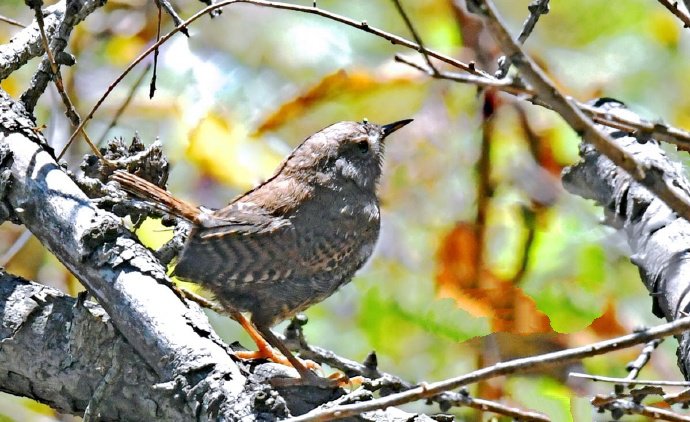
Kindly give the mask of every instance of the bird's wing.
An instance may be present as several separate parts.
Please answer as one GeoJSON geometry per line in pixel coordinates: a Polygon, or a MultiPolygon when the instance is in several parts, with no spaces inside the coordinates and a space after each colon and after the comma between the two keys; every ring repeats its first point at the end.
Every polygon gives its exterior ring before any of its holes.
{"type": "Polygon", "coordinates": [[[211,213],[201,220],[201,225],[194,227],[184,248],[174,272],[179,276],[210,287],[230,284],[275,282],[288,278],[293,275],[295,264],[299,260],[295,230],[289,219],[262,214],[260,209],[246,210],[239,210],[231,213],[225,212],[222,217],[215,216],[211,213]]]}

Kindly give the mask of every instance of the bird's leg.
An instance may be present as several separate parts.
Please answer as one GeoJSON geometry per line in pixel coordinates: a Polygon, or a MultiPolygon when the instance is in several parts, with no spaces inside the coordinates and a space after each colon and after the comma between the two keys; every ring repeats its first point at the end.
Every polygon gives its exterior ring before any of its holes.
{"type": "Polygon", "coordinates": [[[249,335],[257,347],[258,351],[236,351],[234,355],[241,359],[267,359],[277,363],[285,364],[289,364],[289,363],[284,356],[276,352],[271,346],[257,330],[251,322],[241,313],[237,311],[231,311],[231,317],[236,320],[249,335]]]}

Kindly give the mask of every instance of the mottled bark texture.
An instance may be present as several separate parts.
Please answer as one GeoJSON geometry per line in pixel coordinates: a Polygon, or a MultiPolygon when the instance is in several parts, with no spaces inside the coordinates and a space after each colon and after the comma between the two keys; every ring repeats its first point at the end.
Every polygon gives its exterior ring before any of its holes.
{"type": "Polygon", "coordinates": [[[72,414],[83,414],[89,405],[90,414],[113,420],[180,420],[191,419],[193,415],[189,407],[170,405],[170,397],[166,390],[151,388],[159,382],[159,377],[115,329],[103,309],[92,303],[66,296],[52,288],[18,278],[2,272],[0,279],[0,389],[11,394],[28,397],[49,405],[60,412],[72,414]]]}
{"type": "MultiPolygon", "coordinates": [[[[649,191],[636,182],[625,172],[584,141],[580,147],[581,162],[563,172],[563,183],[570,192],[588,199],[593,199],[604,208],[608,224],[621,229],[625,235],[632,252],[631,260],[639,269],[642,281],[652,296],[652,309],[656,315],[671,321],[688,314],[690,305],[690,222],[678,216],[665,204],[649,191]]],[[[650,139],[639,140],[630,134],[613,129],[600,127],[610,133],[617,143],[644,166],[643,170],[646,178],[665,182],[687,192],[690,185],[680,164],[671,160],[664,152],[657,141],[650,139]]],[[[690,334],[685,334],[678,338],[680,345],[678,352],[679,365],[686,379],[690,379],[690,361],[687,356],[690,351],[690,334]]],[[[619,103],[600,100],[599,105],[609,108],[611,113],[619,113],[631,118],[637,117],[619,103]]]]}

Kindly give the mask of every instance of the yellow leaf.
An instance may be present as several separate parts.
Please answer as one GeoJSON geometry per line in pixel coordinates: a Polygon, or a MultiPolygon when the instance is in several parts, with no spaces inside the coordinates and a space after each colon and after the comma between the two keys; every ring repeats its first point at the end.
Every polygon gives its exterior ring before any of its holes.
{"type": "Polygon", "coordinates": [[[162,225],[160,220],[147,218],[140,226],[136,232],[137,236],[144,245],[153,249],[157,249],[164,245],[167,241],[171,239],[173,234],[173,229],[162,225]]]}
{"type": "Polygon", "coordinates": [[[669,47],[674,47],[678,45],[681,30],[675,17],[669,11],[660,9],[652,12],[648,24],[652,37],[661,43],[669,47]]]}
{"type": "Polygon", "coordinates": [[[107,56],[112,63],[116,65],[123,66],[128,65],[140,53],[144,46],[144,44],[140,38],[135,36],[133,37],[127,37],[116,35],[109,38],[105,51],[107,56]]]}
{"type": "Polygon", "coordinates": [[[198,123],[192,130],[189,137],[189,142],[186,153],[187,157],[205,172],[220,181],[245,190],[253,186],[259,181],[268,177],[278,165],[283,157],[266,144],[250,137],[245,126],[236,123],[231,125],[226,118],[213,114],[209,114],[198,123]]]}
{"type": "MultiPolygon", "coordinates": [[[[385,110],[379,110],[380,106],[375,95],[380,94],[382,90],[415,86],[413,83],[421,79],[421,73],[392,67],[383,66],[375,72],[367,70],[356,69],[347,71],[340,70],[330,74],[285,103],[259,123],[254,133],[258,135],[270,131],[275,131],[285,125],[289,125],[304,116],[314,112],[318,105],[324,105],[337,99],[339,104],[348,104],[356,108],[353,102],[360,102],[363,109],[377,110],[377,115],[385,114],[385,110]],[[366,102],[370,102],[368,108],[366,102]]],[[[386,99],[396,98],[399,102],[403,98],[398,93],[397,97],[387,94],[386,99]]]]}

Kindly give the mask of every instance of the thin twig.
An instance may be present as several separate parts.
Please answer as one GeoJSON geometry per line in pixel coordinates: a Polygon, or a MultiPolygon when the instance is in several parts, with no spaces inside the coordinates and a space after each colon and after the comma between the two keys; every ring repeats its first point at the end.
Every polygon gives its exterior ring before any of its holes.
{"type": "MultiPolygon", "coordinates": [[[[162,7],[171,17],[175,26],[182,25],[183,21],[174,9],[171,3],[167,0],[154,0],[159,9],[162,7]]],[[[181,31],[185,36],[190,37],[189,33],[185,27],[181,31]]]]}
{"type": "Polygon", "coordinates": [[[211,13],[223,7],[239,3],[243,3],[272,8],[297,11],[320,16],[330,19],[375,35],[385,39],[395,45],[399,45],[419,51],[423,51],[430,56],[475,75],[489,77],[487,73],[479,70],[472,66],[432,50],[423,49],[417,44],[406,39],[371,26],[365,21],[358,21],[311,6],[303,6],[278,2],[255,0],[225,0],[202,9],[169,32],[139,55],[108,87],[68,140],[69,145],[87,122],[91,120],[106,98],[112,91],[133,68],[156,49],[169,40],[172,36],[203,16],[211,13]]]}
{"type": "MultiPolygon", "coordinates": [[[[165,35],[136,58],[108,87],[78,128],[71,135],[68,141],[69,144],[82,128],[94,115],[111,92],[134,67],[179,31],[206,14],[210,14],[225,6],[238,3],[244,3],[273,8],[296,11],[321,16],[378,36],[389,41],[395,45],[399,45],[420,51],[421,46],[409,40],[368,25],[365,21],[358,21],[314,7],[258,0],[226,0],[204,8],[165,35]]],[[[475,67],[473,63],[467,64],[435,51],[423,48],[428,55],[462,70],[467,71],[470,75],[447,73],[437,76],[442,79],[446,79],[483,86],[494,86],[505,92],[515,95],[528,97],[529,101],[539,105],[544,105],[535,98],[535,93],[513,81],[497,80],[487,73],[475,67]]],[[[585,112],[601,119],[600,123],[611,126],[615,124],[623,124],[629,128],[653,135],[658,140],[690,148],[690,132],[685,131],[659,123],[653,123],[642,121],[628,121],[616,117],[614,122],[609,121],[605,112],[587,107],[581,103],[575,103],[585,112]]],[[[434,72],[430,69],[425,70],[421,66],[415,65],[418,69],[428,73],[434,72]]],[[[398,56],[399,61],[413,65],[398,56]]]]}
{"type": "Polygon", "coordinates": [[[435,75],[432,70],[421,65],[413,62],[398,53],[394,57],[395,61],[403,63],[421,71],[432,77],[439,79],[444,79],[464,83],[485,87],[494,87],[503,91],[517,95],[524,94],[533,95],[534,93],[527,88],[518,85],[514,80],[506,78],[500,80],[489,76],[480,76],[454,72],[444,72],[438,71],[435,75]]]}
{"type": "Polygon", "coordinates": [[[493,3],[489,0],[477,0],[481,5],[481,10],[485,17],[486,24],[505,53],[513,58],[513,63],[543,101],[550,105],[581,137],[589,142],[600,152],[625,171],[635,180],[655,194],[675,212],[680,216],[690,221],[690,193],[668,182],[655,171],[652,164],[642,164],[629,154],[609,136],[598,129],[571,98],[565,97],[531,58],[526,55],[507,30],[503,21],[498,16],[493,3]]]}
{"type": "Polygon", "coordinates": [[[394,5],[395,5],[398,12],[400,14],[411,33],[414,39],[419,46],[419,50],[422,54],[428,66],[435,75],[438,71],[431,61],[427,50],[424,46],[421,38],[415,29],[414,26],[406,13],[403,8],[400,0],[393,0],[394,5]]]}
{"type": "Polygon", "coordinates": [[[682,381],[649,380],[641,380],[625,378],[621,378],[601,376],[572,372],[568,374],[569,377],[587,379],[594,381],[619,384],[623,385],[627,384],[632,385],[668,386],[690,387],[690,382],[682,381]]]}
{"type": "Polygon", "coordinates": [[[647,343],[642,350],[636,359],[626,365],[626,369],[630,372],[625,379],[632,380],[636,379],[639,373],[644,366],[648,363],[654,350],[663,342],[663,339],[657,339],[647,343]]]}
{"type": "Polygon", "coordinates": [[[690,16],[684,11],[679,8],[677,1],[672,2],[668,0],[657,0],[673,14],[681,20],[684,28],[690,28],[690,16]]]}
{"type": "Polygon", "coordinates": [[[16,239],[13,243],[0,258],[0,267],[6,267],[12,260],[21,250],[31,238],[32,234],[29,230],[24,227],[20,235],[16,239]]]}
{"type": "Polygon", "coordinates": [[[143,81],[146,75],[151,68],[151,64],[147,64],[139,76],[131,87],[129,92],[125,100],[120,106],[117,110],[108,126],[103,133],[96,144],[98,147],[102,144],[110,130],[117,125],[119,119],[129,105],[134,96],[135,93],[143,81]]]}
{"type": "MultiPolygon", "coordinates": [[[[647,135],[653,137],[657,140],[675,145],[684,150],[690,150],[690,132],[666,125],[660,122],[652,122],[639,119],[632,120],[623,116],[613,115],[603,110],[571,99],[583,112],[592,118],[594,122],[610,127],[642,135],[647,135]]],[[[395,60],[419,70],[436,79],[442,79],[485,87],[493,87],[539,106],[551,109],[549,105],[539,99],[535,91],[509,78],[498,79],[464,74],[453,72],[439,72],[435,76],[431,70],[400,55],[396,55],[395,60]]]]}
{"type": "Polygon", "coordinates": [[[564,364],[626,348],[655,339],[674,335],[690,329],[690,316],[672,322],[624,336],[584,346],[551,353],[508,361],[474,371],[470,373],[442,381],[420,386],[410,390],[366,402],[324,409],[317,412],[310,412],[304,415],[290,419],[291,422],[300,422],[342,418],[357,415],[365,412],[399,405],[439,394],[447,390],[451,390],[486,379],[542,368],[559,364],[564,364]]]}
{"type": "Polygon", "coordinates": [[[453,405],[458,406],[464,406],[485,412],[489,412],[510,417],[517,421],[542,422],[550,422],[552,419],[547,416],[540,413],[508,406],[492,401],[478,398],[468,397],[465,403],[456,403],[452,402],[453,405]]]}
{"type": "Polygon", "coordinates": [[[657,407],[644,405],[629,399],[615,399],[602,406],[598,406],[602,409],[606,409],[612,412],[612,415],[616,415],[618,419],[626,414],[644,416],[652,420],[660,420],[676,422],[686,422],[690,421],[690,417],[682,415],[680,415],[669,410],[663,409],[657,407]]]}
{"type": "MultiPolygon", "coordinates": [[[[523,45],[532,32],[541,15],[549,13],[549,0],[535,0],[527,7],[530,13],[523,25],[523,27],[518,37],[518,43],[523,45]]],[[[511,60],[506,56],[501,56],[498,61],[499,66],[497,71],[495,72],[495,76],[500,79],[504,78],[507,74],[511,64],[511,60]]]]}
{"type": "MultiPolygon", "coordinates": [[[[53,73],[53,81],[66,108],[65,113],[69,119],[73,126],[81,127],[81,133],[96,156],[105,161],[99,150],[92,142],[84,129],[81,125],[81,119],[73,104],[65,90],[60,70],[51,51],[49,41],[45,31],[42,11],[39,2],[35,2],[33,7],[43,46],[47,56],[51,72],[53,73]]],[[[57,158],[59,160],[65,153],[69,145],[69,141],[57,158]]]]}
{"type": "Polygon", "coordinates": [[[10,18],[0,15],[0,21],[7,23],[11,25],[16,26],[22,28],[26,28],[26,25],[25,25],[20,22],[10,18]]]}
{"type": "MultiPolygon", "coordinates": [[[[332,351],[308,344],[304,338],[303,323],[298,318],[292,320],[290,324],[286,329],[285,336],[281,337],[289,347],[300,352],[300,358],[305,358],[321,364],[326,364],[343,372],[350,377],[357,376],[374,379],[370,384],[369,390],[374,390],[374,384],[379,388],[384,388],[390,393],[405,391],[419,386],[402,379],[395,375],[381,371],[377,368],[375,353],[370,354],[365,360],[364,364],[339,356],[332,351]]],[[[523,421],[536,421],[540,422],[550,420],[549,418],[537,412],[515,408],[491,401],[472,397],[465,392],[444,391],[443,393],[427,398],[439,404],[442,411],[446,411],[452,407],[466,407],[507,416],[523,421]]],[[[337,403],[330,402],[329,407],[337,403]]]]}
{"type": "Polygon", "coordinates": [[[79,124],[80,119],[69,97],[65,92],[61,74],[50,47],[48,38],[45,31],[42,11],[40,7],[40,3],[34,2],[34,8],[35,16],[44,50],[48,59],[49,65],[54,77],[54,82],[63,101],[66,107],[66,115],[75,127],[79,124]]]}
{"type": "MultiPolygon", "coordinates": [[[[153,64],[153,71],[151,79],[149,86],[149,99],[153,99],[156,89],[157,74],[158,64],[159,50],[157,47],[154,51],[153,64]]],[[[161,13],[161,8],[160,1],[164,0],[157,0],[157,8],[158,12],[157,17],[157,24],[156,41],[160,40],[161,30],[161,22],[162,18],[161,13]]]]}

